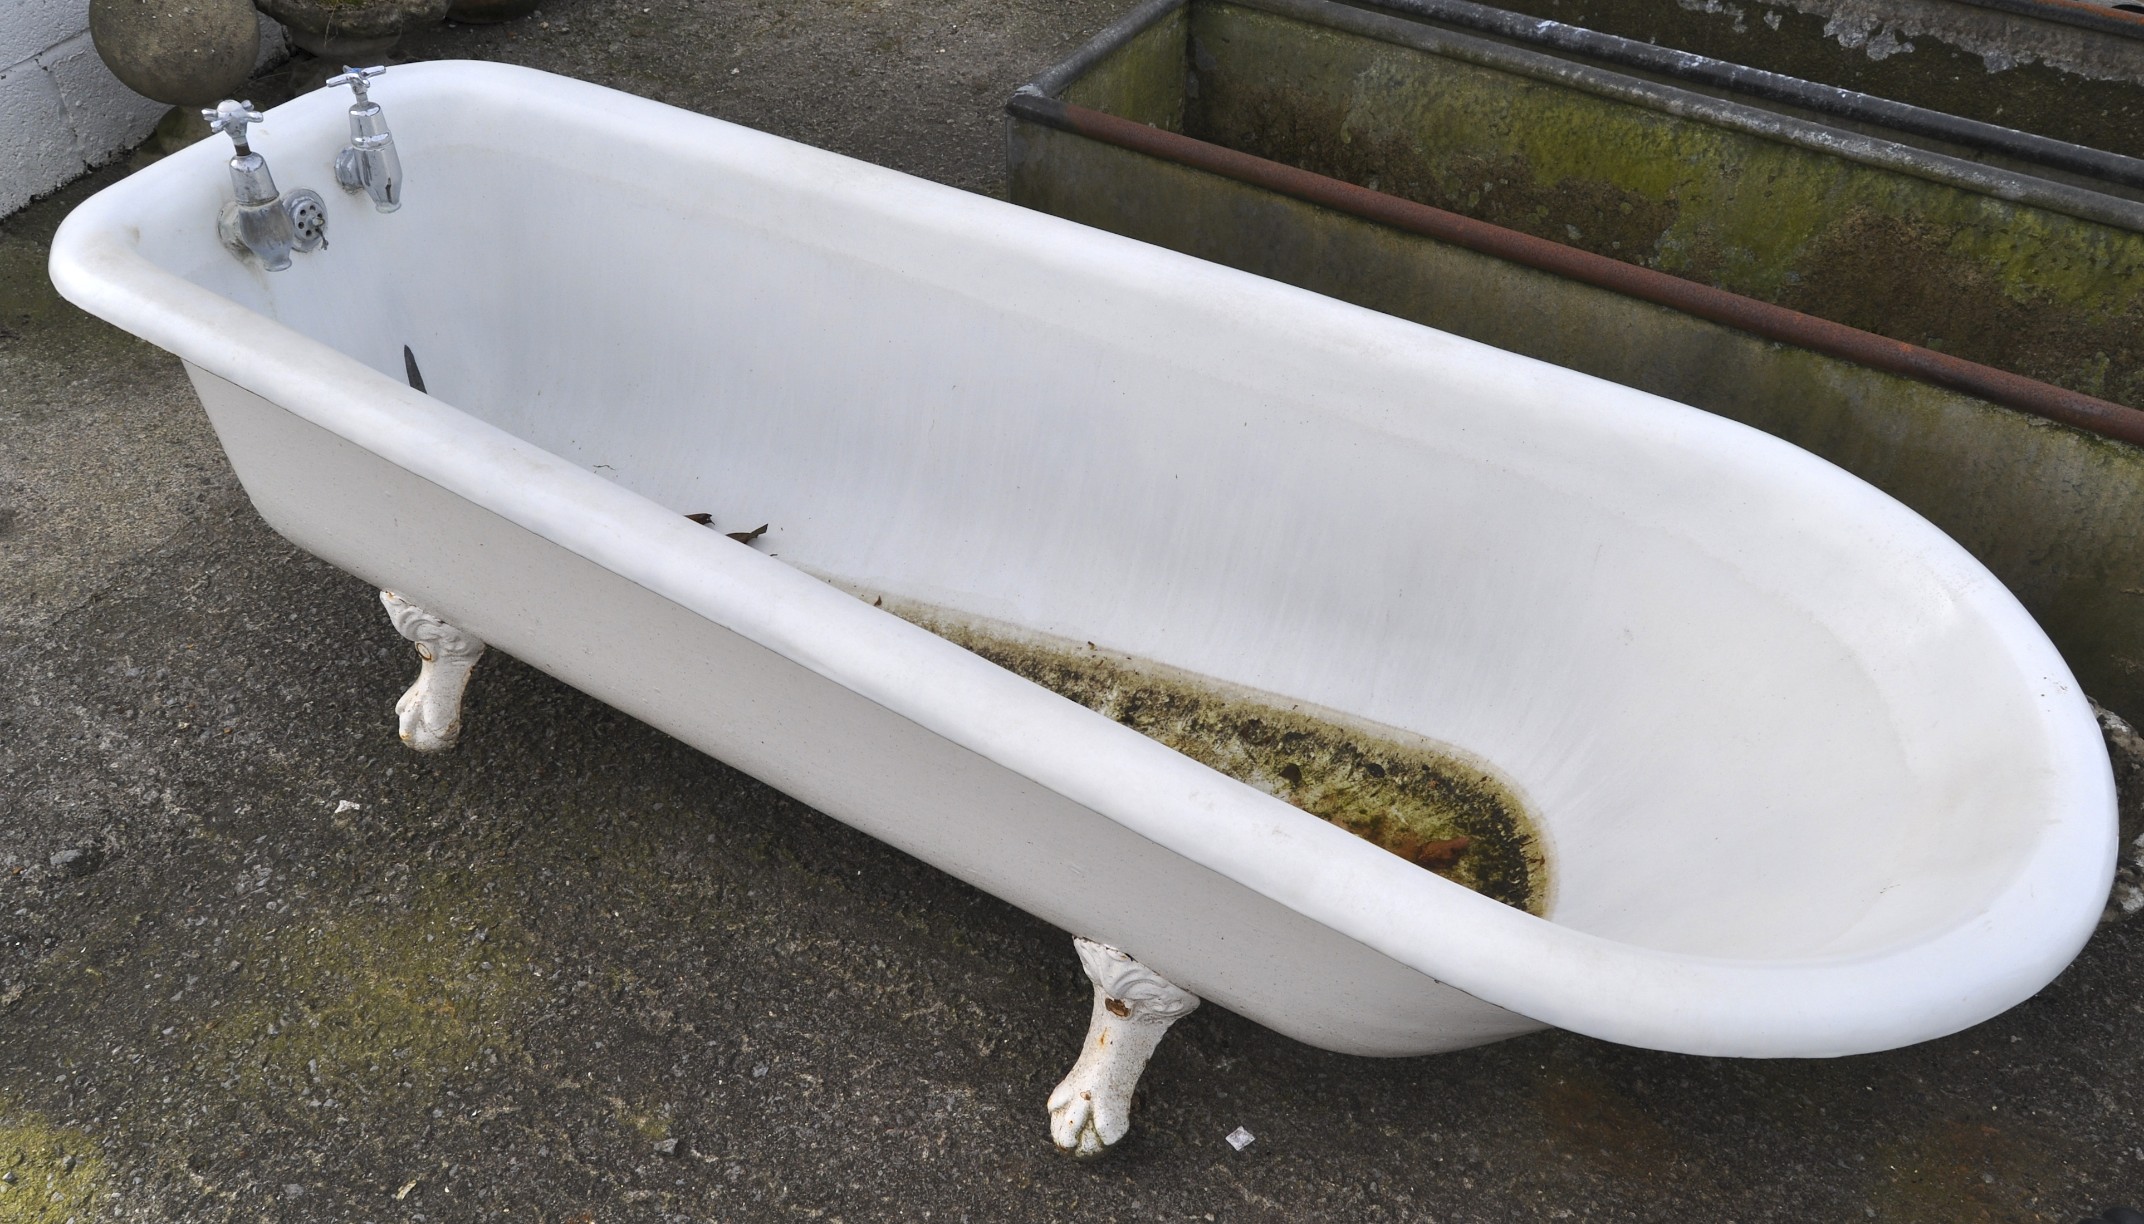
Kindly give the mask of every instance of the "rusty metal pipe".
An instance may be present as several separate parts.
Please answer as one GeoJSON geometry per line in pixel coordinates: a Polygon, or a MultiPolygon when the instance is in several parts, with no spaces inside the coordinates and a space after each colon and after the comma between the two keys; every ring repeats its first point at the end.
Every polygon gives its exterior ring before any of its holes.
{"type": "Polygon", "coordinates": [[[1968,5],[2087,28],[2103,33],[2132,38],[2144,38],[2144,14],[2080,0],[1961,0],[1968,5]]]}
{"type": "Polygon", "coordinates": [[[1629,263],[1616,260],[1046,96],[1029,88],[1012,97],[1007,108],[1014,117],[1269,190],[1283,195],[1677,310],[1767,339],[1932,384],[2125,443],[2144,446],[2144,411],[1629,263]]]}

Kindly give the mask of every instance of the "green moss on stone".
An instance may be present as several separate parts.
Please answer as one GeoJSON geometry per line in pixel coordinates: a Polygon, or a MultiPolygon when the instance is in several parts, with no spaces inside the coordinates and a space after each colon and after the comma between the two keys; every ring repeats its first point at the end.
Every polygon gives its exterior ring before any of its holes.
{"type": "Polygon", "coordinates": [[[1182,131],[1184,117],[1188,22],[1186,10],[1180,9],[1165,16],[1071,83],[1063,92],[1064,100],[1172,131],[1182,131]]]}
{"type": "Polygon", "coordinates": [[[1192,39],[1199,83],[1186,114],[1186,131],[1211,141],[1476,218],[2093,394],[2144,405],[2144,346],[2133,341],[2144,321],[2144,233],[2011,201],[1574,88],[1227,4],[1197,6],[1192,39]]]}
{"type": "Polygon", "coordinates": [[[239,947],[254,987],[228,1003],[189,1038],[197,1048],[186,1064],[191,1076],[220,1094],[277,1108],[300,1102],[388,1104],[429,1097],[446,1078],[519,1043],[517,1019],[531,996],[529,940],[505,905],[494,900],[473,876],[432,879],[419,886],[406,905],[247,933],[239,947]]]}
{"type": "Polygon", "coordinates": [[[0,1099],[0,1224],[87,1224],[100,1217],[96,1205],[106,1192],[109,1176],[106,1161],[98,1145],[81,1132],[59,1126],[8,1101],[0,1099]]]}

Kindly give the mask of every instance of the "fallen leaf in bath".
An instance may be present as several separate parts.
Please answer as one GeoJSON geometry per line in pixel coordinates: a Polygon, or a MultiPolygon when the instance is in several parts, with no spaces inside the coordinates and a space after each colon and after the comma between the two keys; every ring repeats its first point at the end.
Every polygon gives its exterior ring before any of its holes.
{"type": "Polygon", "coordinates": [[[412,351],[406,344],[403,348],[406,376],[411,387],[421,393],[427,393],[425,384],[412,351]]]}
{"type": "Polygon", "coordinates": [[[1423,867],[1432,869],[1452,866],[1471,844],[1471,838],[1464,835],[1442,840],[1425,840],[1410,834],[1391,836],[1385,844],[1387,849],[1423,867]]]}
{"type": "Polygon", "coordinates": [[[708,512],[689,513],[683,516],[698,524],[712,526],[712,515],[708,512]]]}
{"type": "Polygon", "coordinates": [[[769,525],[763,523],[760,527],[746,532],[737,532],[727,533],[729,538],[748,545],[765,533],[769,525]]]}

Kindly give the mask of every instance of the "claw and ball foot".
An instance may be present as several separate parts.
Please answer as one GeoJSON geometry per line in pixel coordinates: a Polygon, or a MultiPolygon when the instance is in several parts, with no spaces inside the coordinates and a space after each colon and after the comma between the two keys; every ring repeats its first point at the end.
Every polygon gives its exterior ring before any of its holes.
{"type": "Polygon", "coordinates": [[[1076,949],[1095,991],[1090,1026],[1075,1067],[1049,1097],[1052,1137],[1059,1149],[1082,1160],[1099,1157],[1128,1133],[1132,1094],[1145,1066],[1170,1025],[1199,1006],[1200,998],[1170,983],[1121,951],[1083,938],[1075,938],[1076,949]]]}
{"type": "Polygon", "coordinates": [[[423,663],[417,679],[396,703],[401,740],[418,751],[435,752],[449,748],[457,741],[461,728],[461,706],[470,673],[487,646],[482,640],[451,625],[390,591],[381,591],[380,598],[396,630],[413,643],[423,663]]]}

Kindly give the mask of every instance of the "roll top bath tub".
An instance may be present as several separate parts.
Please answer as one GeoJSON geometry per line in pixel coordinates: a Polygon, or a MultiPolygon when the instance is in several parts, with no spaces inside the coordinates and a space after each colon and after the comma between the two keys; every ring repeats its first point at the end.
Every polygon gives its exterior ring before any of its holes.
{"type": "MultiPolygon", "coordinates": [[[[1836,1056],[1925,1040],[1982,1021],[2038,991],[2093,930],[2115,863],[2113,782],[2097,725],[2062,660],[2009,593],[1949,538],[1868,485],[1780,441],[1702,412],[1242,273],[592,85],[496,64],[399,66],[371,84],[408,174],[396,212],[327,189],[334,242],[273,273],[218,241],[228,148],[190,147],[82,204],[54,241],[51,274],[68,299],[179,355],[259,512],[296,544],[379,587],[427,663],[402,712],[413,745],[451,742],[461,681],[487,642],[1075,935],[1096,991],[1090,1037],[1050,1108],[1059,1145],[1091,1155],[1123,1136],[1132,1082],[1167,1024],[1207,998],[1307,1043],[1366,1056],[1445,1051],[1550,1026],[1662,1050],[1738,1056],[1836,1056]]],[[[331,188],[346,101],[321,92],[272,110],[251,137],[288,186],[331,188]]]]}

